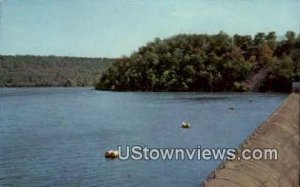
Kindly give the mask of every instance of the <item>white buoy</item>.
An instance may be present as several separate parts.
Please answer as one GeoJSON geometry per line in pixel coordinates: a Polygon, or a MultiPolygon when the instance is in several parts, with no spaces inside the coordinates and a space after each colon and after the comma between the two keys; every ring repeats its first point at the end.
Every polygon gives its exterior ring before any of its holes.
{"type": "Polygon", "coordinates": [[[190,128],[191,126],[191,124],[186,122],[182,122],[182,128],[190,128]]]}
{"type": "Polygon", "coordinates": [[[108,158],[115,158],[119,157],[119,151],[117,150],[109,150],[105,152],[105,157],[108,158]]]}

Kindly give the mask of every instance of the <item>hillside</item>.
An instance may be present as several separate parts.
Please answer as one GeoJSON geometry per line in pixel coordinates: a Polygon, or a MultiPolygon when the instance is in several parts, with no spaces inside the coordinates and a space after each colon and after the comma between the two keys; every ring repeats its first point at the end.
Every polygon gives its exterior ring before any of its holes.
{"type": "Polygon", "coordinates": [[[264,33],[260,32],[253,37],[250,35],[238,35],[230,36],[222,31],[216,35],[198,34],[183,34],[162,40],[158,38],[144,46],[130,56],[119,59],[103,74],[101,80],[96,84],[96,89],[101,90],[130,91],[249,91],[253,90],[266,91],[290,91],[292,81],[299,80],[300,70],[300,36],[296,37],[295,33],[291,31],[286,32],[284,40],[278,41],[275,32],[264,33]]]}
{"type": "Polygon", "coordinates": [[[28,56],[30,55],[22,56],[8,56],[0,55],[0,87],[32,86],[93,86],[98,80],[104,70],[114,61],[113,59],[99,58],[87,58],[67,57],[45,56],[28,56]]]}

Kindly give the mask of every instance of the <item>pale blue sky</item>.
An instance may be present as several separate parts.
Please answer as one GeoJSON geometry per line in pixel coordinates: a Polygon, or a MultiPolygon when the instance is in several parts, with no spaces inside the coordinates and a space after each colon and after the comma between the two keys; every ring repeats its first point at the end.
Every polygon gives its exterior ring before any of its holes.
{"type": "Polygon", "coordinates": [[[278,35],[284,35],[286,30],[300,31],[300,0],[294,0],[190,0],[85,0],[1,0],[0,9],[1,13],[0,24],[0,54],[23,54],[46,55],[75,56],[100,57],[119,57],[123,55],[128,55],[139,47],[152,40],[156,37],[165,38],[181,33],[217,33],[222,30],[230,34],[238,33],[243,34],[254,34],[259,31],[267,32],[276,31],[278,35]]]}

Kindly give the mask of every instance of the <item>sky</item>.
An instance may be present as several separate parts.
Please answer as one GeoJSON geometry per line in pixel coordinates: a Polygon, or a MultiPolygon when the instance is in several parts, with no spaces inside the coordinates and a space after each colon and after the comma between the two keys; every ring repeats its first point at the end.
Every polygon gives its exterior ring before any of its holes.
{"type": "Polygon", "coordinates": [[[277,35],[283,36],[288,29],[300,33],[300,0],[183,0],[0,0],[0,54],[21,55],[25,54],[38,55],[76,56],[93,57],[119,57],[123,55],[128,55],[155,38],[167,38],[182,33],[199,33],[215,34],[222,30],[231,35],[236,33],[253,35],[258,32],[265,32],[276,31],[277,35]]]}

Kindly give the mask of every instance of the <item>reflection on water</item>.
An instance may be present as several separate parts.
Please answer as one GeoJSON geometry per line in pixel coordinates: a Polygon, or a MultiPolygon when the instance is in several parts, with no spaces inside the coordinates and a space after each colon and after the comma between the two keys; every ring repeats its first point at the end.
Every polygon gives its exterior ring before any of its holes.
{"type": "Polygon", "coordinates": [[[144,145],[150,147],[172,147],[193,148],[199,145],[203,147],[235,147],[274,111],[287,95],[271,94],[267,95],[250,93],[226,93],[138,93],[102,92],[84,88],[6,88],[0,90],[0,186],[8,185],[15,186],[197,186],[220,161],[160,161],[132,161],[109,160],[104,158],[104,152],[119,145],[144,145]],[[193,128],[184,130],[179,127],[184,120],[191,122],[193,128]],[[235,106],[236,110],[227,110],[231,106],[235,106]],[[252,98],[253,102],[249,102],[247,98],[252,98]]]}

